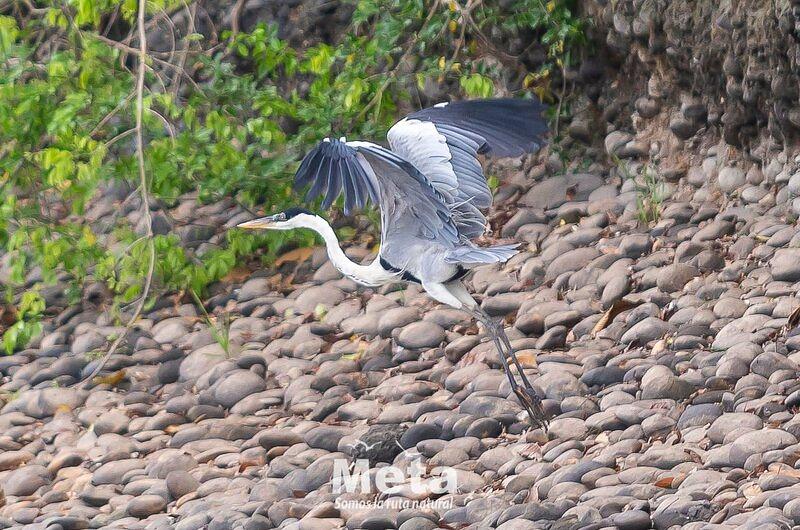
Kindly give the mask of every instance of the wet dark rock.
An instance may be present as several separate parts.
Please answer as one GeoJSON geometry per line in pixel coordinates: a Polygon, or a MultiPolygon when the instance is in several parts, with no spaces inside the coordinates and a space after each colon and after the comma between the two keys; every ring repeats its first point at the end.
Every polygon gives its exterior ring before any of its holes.
{"type": "Polygon", "coordinates": [[[221,381],[216,386],[214,393],[214,398],[219,405],[227,408],[231,407],[249,395],[262,391],[266,388],[264,378],[248,370],[236,370],[231,372],[221,381]]]}
{"type": "Polygon", "coordinates": [[[406,429],[403,425],[374,425],[354,443],[349,446],[348,454],[356,459],[365,459],[369,460],[371,466],[379,462],[392,462],[397,455],[402,451],[400,441],[406,429]]]}
{"type": "Polygon", "coordinates": [[[402,436],[399,441],[400,445],[405,449],[416,446],[420,441],[440,437],[442,433],[442,429],[438,426],[434,424],[415,424],[408,429],[402,436]]]}

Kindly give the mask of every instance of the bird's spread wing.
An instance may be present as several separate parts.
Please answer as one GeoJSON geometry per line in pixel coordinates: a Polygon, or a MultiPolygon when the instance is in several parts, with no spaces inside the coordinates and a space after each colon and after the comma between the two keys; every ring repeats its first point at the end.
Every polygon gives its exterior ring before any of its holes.
{"type": "Polygon", "coordinates": [[[306,199],[311,200],[324,194],[323,207],[329,207],[343,191],[345,212],[350,213],[354,207],[363,207],[369,199],[378,204],[381,210],[382,226],[382,243],[381,254],[398,267],[404,260],[392,261],[390,255],[396,252],[400,258],[404,241],[409,242],[416,238],[436,241],[447,247],[454,247],[459,240],[452,213],[443,196],[417,168],[401,156],[378,145],[366,142],[348,142],[326,139],[305,156],[296,174],[295,186],[299,188],[311,184],[306,199]]]}
{"type": "Polygon", "coordinates": [[[545,106],[534,100],[510,99],[489,99],[448,103],[421,110],[396,123],[389,131],[388,138],[392,150],[416,166],[442,195],[454,215],[454,221],[460,234],[466,238],[478,237],[483,233],[486,220],[481,211],[491,205],[492,196],[478,159],[479,153],[491,156],[517,156],[537,150],[544,142],[543,138],[547,131],[547,125],[542,115],[545,106]]]}
{"type": "Polygon", "coordinates": [[[322,207],[328,209],[341,193],[344,187],[344,211],[349,214],[355,207],[362,208],[370,198],[375,203],[379,202],[377,183],[373,177],[368,174],[369,167],[360,160],[356,149],[342,141],[325,139],[305,156],[295,175],[295,187],[299,189],[311,183],[306,199],[311,200],[324,193],[322,207]]]}

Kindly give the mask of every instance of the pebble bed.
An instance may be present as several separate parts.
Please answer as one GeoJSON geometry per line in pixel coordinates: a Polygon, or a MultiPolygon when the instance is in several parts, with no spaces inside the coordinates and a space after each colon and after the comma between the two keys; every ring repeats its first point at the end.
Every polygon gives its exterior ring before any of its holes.
{"type": "MultiPolygon", "coordinates": [[[[396,284],[370,291],[341,278],[319,248],[295,273],[291,283],[276,281],[275,270],[263,270],[218,290],[208,305],[212,312],[232,315],[227,353],[195,306],[164,298],[139,321],[126,346],[110,357],[102,378],[83,389],[77,384],[95,368],[99,358],[122,329],[102,304],[62,310],[35,347],[0,359],[0,485],[3,495],[0,528],[67,530],[88,528],[165,529],[378,529],[425,530],[436,528],[503,529],[789,528],[800,523],[800,381],[800,334],[787,323],[799,305],[800,235],[791,206],[800,191],[796,161],[779,158],[762,170],[726,165],[713,147],[676,182],[661,184],[665,197],[660,220],[647,228],[637,221],[637,186],[592,163],[581,173],[562,171],[554,157],[537,165],[514,162],[500,169],[510,175],[498,192],[496,216],[503,217],[501,235],[523,242],[525,250],[502,266],[479,267],[468,281],[487,312],[506,321],[506,331],[552,419],[549,432],[530,429],[484,333],[464,312],[436,305],[415,285],[396,284]],[[457,492],[399,490],[395,497],[438,500],[449,508],[340,508],[337,499],[374,501],[374,493],[332,493],[334,462],[357,457],[369,459],[373,473],[390,463],[404,470],[418,457],[427,467],[448,466],[457,474],[457,492]]],[[[185,243],[201,250],[249,215],[227,202],[199,207],[187,196],[169,217],[188,223],[176,230],[185,243]]],[[[88,212],[98,224],[116,215],[119,198],[109,191],[88,212]]],[[[610,153],[631,140],[614,131],[605,141],[610,153]]],[[[355,260],[372,260],[367,250],[352,246],[347,253],[355,260]]],[[[60,295],[55,287],[45,293],[51,303],[60,295]]],[[[135,221],[134,203],[123,213],[135,221]]]]}

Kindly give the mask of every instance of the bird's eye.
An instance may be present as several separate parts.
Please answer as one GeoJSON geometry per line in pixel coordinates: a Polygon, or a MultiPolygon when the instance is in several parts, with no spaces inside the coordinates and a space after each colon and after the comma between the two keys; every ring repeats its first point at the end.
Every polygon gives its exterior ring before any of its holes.
{"type": "Polygon", "coordinates": [[[286,215],[285,213],[281,213],[277,215],[279,221],[285,221],[286,219],[286,215]]]}

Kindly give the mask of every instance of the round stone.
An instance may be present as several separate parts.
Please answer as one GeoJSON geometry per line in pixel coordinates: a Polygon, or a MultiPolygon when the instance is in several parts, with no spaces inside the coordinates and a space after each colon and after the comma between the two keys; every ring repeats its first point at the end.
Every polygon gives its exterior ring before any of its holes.
{"type": "Polygon", "coordinates": [[[263,391],[266,387],[265,381],[263,377],[249,370],[234,370],[217,385],[214,391],[214,397],[217,403],[223,407],[230,408],[243,399],[251,394],[263,391]]]}
{"type": "Polygon", "coordinates": [[[143,519],[148,517],[151,515],[164,511],[167,505],[166,501],[161,496],[155,495],[142,495],[131,500],[128,505],[127,512],[133,517],[143,519]]]}
{"type": "Polygon", "coordinates": [[[434,323],[427,321],[418,321],[404,327],[397,338],[397,343],[401,346],[411,349],[421,349],[439,346],[445,340],[445,333],[442,327],[434,323]]]}

